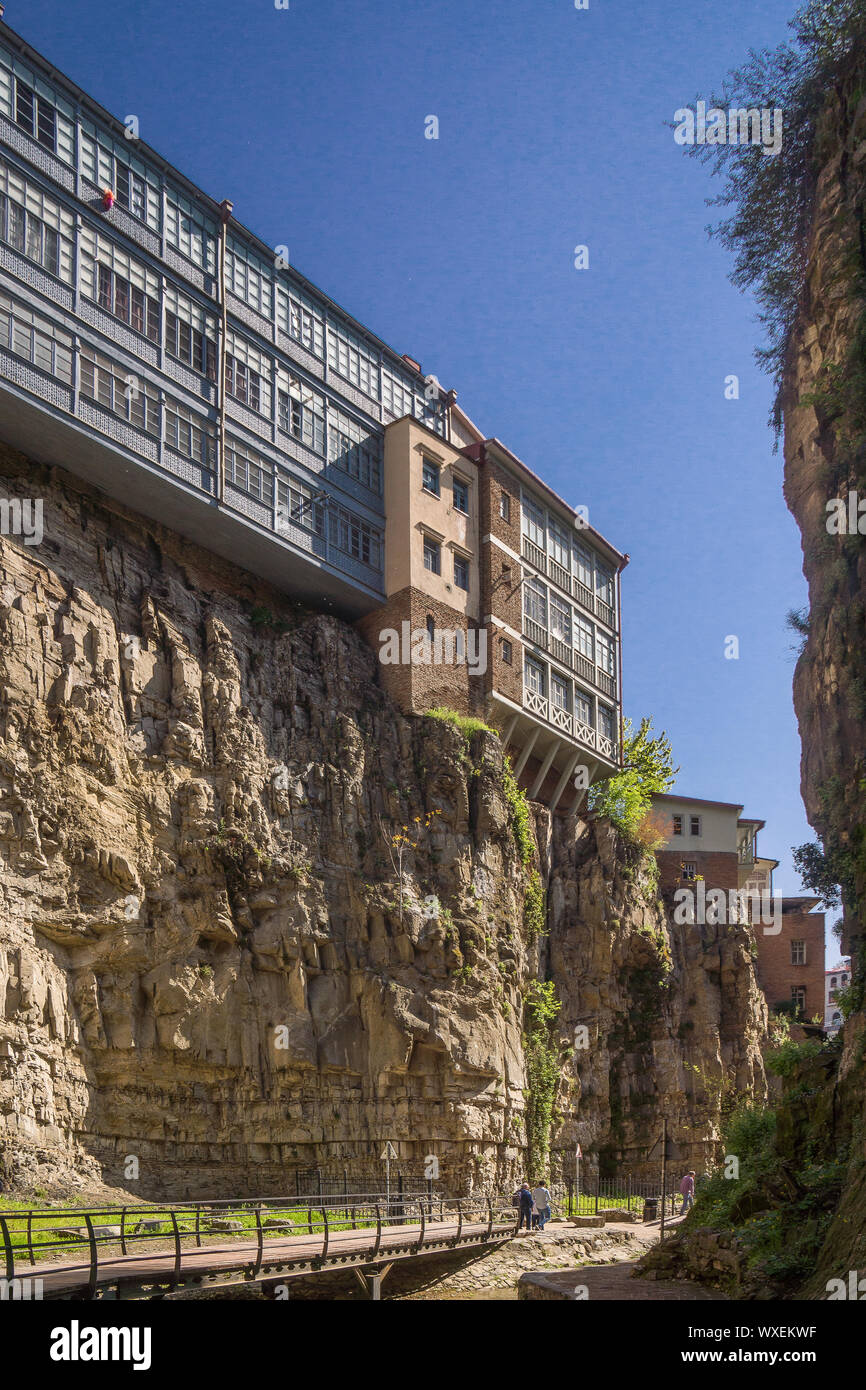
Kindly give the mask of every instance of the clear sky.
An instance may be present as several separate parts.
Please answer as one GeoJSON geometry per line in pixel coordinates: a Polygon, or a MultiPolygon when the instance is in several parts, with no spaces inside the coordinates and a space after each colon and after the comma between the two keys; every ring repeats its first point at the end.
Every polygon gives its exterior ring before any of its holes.
{"type": "Polygon", "coordinates": [[[648,712],[674,742],[680,793],[744,803],[746,814],[766,819],[760,852],[781,859],[776,889],[801,893],[789,847],[811,838],[799,794],[799,741],[790,693],[795,657],[784,614],[806,602],[798,531],[782,500],[782,464],[767,424],[772,389],[751,355],[760,336],[753,303],[730,286],[728,253],[707,238],[709,174],[677,146],[666,123],[755,48],[783,41],[796,0],[734,0],[685,6],[677,0],[595,0],[582,12],[569,0],[294,0],[285,11],[269,0],[160,0],[122,4],[114,0],[8,0],[5,21],[118,117],[139,116],[141,136],[271,245],[288,245],[292,263],[378,335],[437,375],[486,434],[495,434],[632,558],[623,580],[625,704],[633,719],[648,712]],[[727,375],[739,376],[740,400],[724,399],[727,375]],[[589,269],[573,268],[577,244],[589,246],[589,269]],[[429,115],[439,117],[439,140],[424,138],[429,115]],[[729,635],[739,638],[739,660],[724,659],[729,635]]]}

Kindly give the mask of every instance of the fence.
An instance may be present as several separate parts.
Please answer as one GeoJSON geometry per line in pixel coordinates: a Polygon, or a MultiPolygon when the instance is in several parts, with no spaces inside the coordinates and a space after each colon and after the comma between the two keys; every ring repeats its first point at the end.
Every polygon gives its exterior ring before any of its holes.
{"type": "MultiPolygon", "coordinates": [[[[610,1178],[598,1178],[576,1191],[573,1178],[550,1189],[554,1202],[554,1213],[571,1216],[603,1214],[615,1210],[643,1213],[646,1203],[656,1203],[656,1216],[661,1216],[662,1207],[660,1179],[640,1177],[628,1174],[610,1178]]],[[[668,1178],[665,1200],[665,1216],[671,1216],[678,1212],[681,1199],[676,1178],[668,1178]]]]}

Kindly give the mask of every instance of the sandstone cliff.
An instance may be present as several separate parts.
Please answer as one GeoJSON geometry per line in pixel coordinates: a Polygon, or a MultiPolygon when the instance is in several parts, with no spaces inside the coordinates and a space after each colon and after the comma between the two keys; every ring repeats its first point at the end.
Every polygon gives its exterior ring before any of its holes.
{"type": "Polygon", "coordinates": [[[304,611],[181,539],[102,500],[68,476],[4,451],[0,459],[3,495],[43,498],[45,539],[38,548],[4,536],[0,543],[0,1130],[4,1175],[20,1188],[104,1182],[152,1197],[287,1191],[297,1168],[373,1172],[386,1139],[416,1175],[427,1153],[439,1157],[441,1186],[452,1191],[511,1183],[525,1165],[524,997],[530,979],[549,974],[564,1005],[552,1039],[562,1058],[552,1139],[554,1172],[570,1166],[574,1143],[633,1161],[656,1135],[662,1101],[689,1157],[708,1156],[715,1146],[723,1070],[743,1089],[763,1086],[759,1049],[763,1012],[743,939],[690,940],[668,927],[654,892],[606,826],[557,822],[539,810],[537,863],[551,886],[550,937],[534,938],[525,921],[526,872],[517,848],[497,737],[425,718],[402,718],[377,685],[375,657],[349,625],[304,611]],[[591,1015],[594,1034],[587,1054],[566,1055],[575,1024],[591,1015]]]}

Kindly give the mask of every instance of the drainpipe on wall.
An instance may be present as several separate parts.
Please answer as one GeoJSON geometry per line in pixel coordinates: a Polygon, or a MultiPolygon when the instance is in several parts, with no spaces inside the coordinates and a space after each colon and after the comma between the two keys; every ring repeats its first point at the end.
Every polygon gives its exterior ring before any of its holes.
{"type": "Polygon", "coordinates": [[[619,763],[621,770],[624,765],[624,724],[623,707],[624,709],[622,678],[622,620],[621,597],[621,577],[622,571],[628,563],[630,558],[627,553],[623,558],[617,570],[616,580],[617,585],[618,647],[618,669],[619,703],[620,707],[619,716],[620,733],[619,748],[619,763]]]}
{"type": "Polygon", "coordinates": [[[217,388],[219,465],[218,470],[218,500],[223,503],[225,494],[225,446],[226,400],[225,382],[226,370],[227,335],[226,251],[227,247],[227,227],[232,215],[233,203],[225,198],[220,204],[221,214],[218,285],[221,310],[220,351],[217,388]]]}

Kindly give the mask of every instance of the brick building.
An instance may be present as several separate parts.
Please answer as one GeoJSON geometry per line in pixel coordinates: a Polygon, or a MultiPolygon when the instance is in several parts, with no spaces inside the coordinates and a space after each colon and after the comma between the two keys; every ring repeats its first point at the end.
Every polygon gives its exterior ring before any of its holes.
{"type": "Polygon", "coordinates": [[[584,794],[574,783],[581,765],[585,787],[615,771],[620,764],[621,734],[619,576],[628,560],[499,441],[485,438],[452,400],[447,440],[415,420],[394,421],[385,430],[385,604],[359,621],[359,629],[379,651],[384,685],[405,710],[421,713],[437,704],[480,716],[497,727],[511,755],[515,774],[532,797],[567,810],[584,794]],[[399,632],[411,643],[410,660],[401,645],[400,660],[394,660],[393,635],[399,632]]]}
{"type": "Polygon", "coordinates": [[[758,854],[758,834],[765,822],[742,816],[743,806],[667,794],[654,797],[654,818],[665,845],[657,851],[661,888],[671,905],[678,889],[694,891],[698,907],[715,888],[724,893],[728,920],[749,922],[756,945],[756,974],[771,1011],[793,1010],[803,1022],[824,1018],[825,914],[812,911],[820,900],[809,897],[776,897],[773,892],[773,873],[779,862],[758,854]]]}

